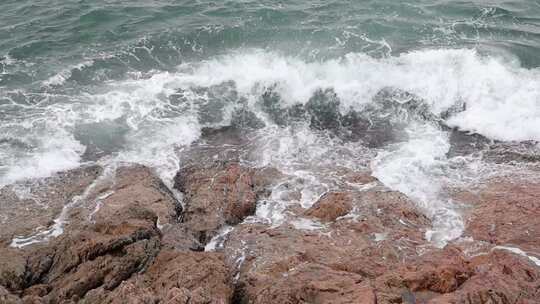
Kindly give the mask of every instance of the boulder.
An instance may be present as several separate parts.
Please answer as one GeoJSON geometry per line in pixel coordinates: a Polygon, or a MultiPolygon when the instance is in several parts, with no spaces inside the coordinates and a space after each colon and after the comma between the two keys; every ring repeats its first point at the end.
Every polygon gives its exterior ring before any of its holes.
{"type": "Polygon", "coordinates": [[[164,226],[161,230],[162,234],[161,244],[163,248],[165,248],[184,251],[188,250],[193,251],[204,251],[204,245],[200,243],[198,239],[194,236],[190,229],[183,224],[179,223],[180,224],[168,225],[164,226]]]}
{"type": "Polygon", "coordinates": [[[223,225],[235,225],[239,223],[246,217],[255,213],[258,194],[255,190],[254,176],[255,170],[243,166],[235,162],[216,162],[207,167],[191,166],[182,168],[175,177],[175,188],[184,193],[185,209],[183,215],[182,222],[193,231],[202,244],[207,243],[223,225]]]}
{"type": "Polygon", "coordinates": [[[21,299],[15,295],[11,294],[7,289],[1,286],[0,287],[0,303],[7,304],[21,304],[23,303],[21,299]]]}
{"type": "Polygon", "coordinates": [[[524,257],[506,251],[496,250],[473,257],[467,257],[460,249],[450,246],[442,250],[435,250],[418,258],[414,263],[403,265],[386,274],[377,278],[374,284],[378,303],[465,303],[470,304],[493,303],[535,303],[540,279],[540,269],[524,257]]]}
{"type": "MultiPolygon", "coordinates": [[[[251,168],[234,161],[213,161],[204,165],[192,163],[182,168],[175,177],[175,188],[184,193],[184,207],[149,168],[137,165],[120,166],[113,171],[76,171],[58,174],[69,180],[57,179],[63,186],[46,179],[37,183],[54,192],[40,196],[54,198],[58,211],[68,206],[59,235],[21,248],[8,247],[5,240],[0,247],[0,303],[183,303],[261,303],[407,303],[514,303],[525,304],[536,303],[540,284],[540,268],[537,264],[539,215],[537,199],[540,188],[536,182],[513,179],[494,179],[454,194],[454,198],[465,204],[466,233],[469,238],[454,241],[441,250],[423,238],[432,223],[404,194],[388,189],[367,173],[341,169],[332,171],[340,177],[331,190],[306,210],[300,202],[302,181],[283,195],[272,197],[270,184],[288,178],[272,168],[251,168]],[[258,200],[268,195],[269,199],[288,200],[291,205],[285,206],[283,221],[270,223],[253,218],[258,200]],[[209,240],[219,234],[219,246],[211,246],[215,252],[202,252],[209,240]]],[[[15,186],[7,186],[2,193],[16,202],[23,200],[15,186]]],[[[32,231],[35,223],[8,231],[32,231]]],[[[57,211],[42,218],[58,218],[57,211]]],[[[285,182],[279,185],[288,190],[285,182]]]]}
{"type": "MultiPolygon", "coordinates": [[[[148,266],[159,251],[159,231],[156,226],[157,218],[155,214],[141,206],[131,206],[127,205],[110,216],[109,220],[100,221],[79,231],[70,231],[49,243],[49,250],[36,250],[28,257],[29,261],[36,261],[29,265],[49,265],[44,274],[39,267],[29,269],[29,274],[36,279],[30,283],[47,285],[51,291],[44,298],[53,302],[58,302],[66,300],[76,300],[83,297],[88,291],[102,286],[107,290],[111,290],[118,286],[125,279],[148,266]]],[[[105,208],[99,212],[106,212],[105,208]]]]}
{"type": "Polygon", "coordinates": [[[16,249],[7,247],[8,248],[0,248],[0,286],[4,287],[7,291],[16,292],[21,291],[24,287],[25,283],[26,261],[25,257],[16,249]]]}
{"type": "MultiPolygon", "coordinates": [[[[99,180],[85,183],[70,181],[74,184],[80,185],[80,190],[75,192],[66,186],[55,185],[52,181],[46,180],[48,186],[59,191],[56,195],[60,197],[72,197],[72,193],[84,193],[79,203],[70,205],[62,220],[66,222],[61,226],[60,235],[20,248],[0,247],[0,284],[5,291],[0,296],[10,299],[14,297],[27,303],[76,303],[85,298],[87,294],[94,295],[99,294],[106,295],[139,273],[143,273],[154,263],[162,248],[162,234],[158,226],[174,227],[181,212],[181,207],[179,203],[156,175],[147,167],[136,165],[126,165],[116,169],[111,176],[107,175],[99,180]]],[[[189,239],[183,240],[179,234],[176,242],[189,243],[189,239]]],[[[192,260],[194,267],[198,265],[196,259],[192,260]]],[[[160,267],[167,269],[164,261],[160,267]]],[[[68,182],[59,178],[60,183],[68,182]]],[[[189,248],[180,246],[182,251],[189,248]]],[[[59,176],[67,175],[61,172],[59,176]]]]}
{"type": "Polygon", "coordinates": [[[140,274],[124,282],[117,288],[109,293],[101,288],[88,293],[82,303],[157,303],[200,304],[209,303],[220,304],[229,303],[232,296],[232,289],[228,271],[223,262],[223,257],[219,253],[196,252],[183,252],[172,250],[162,250],[144,274],[140,274]]]}
{"type": "Polygon", "coordinates": [[[328,222],[335,221],[339,217],[344,216],[349,213],[352,209],[351,199],[347,193],[341,192],[331,192],[326,194],[320,199],[310,208],[304,213],[308,216],[311,216],[319,219],[324,222],[328,222]]]}
{"type": "Polygon", "coordinates": [[[169,224],[176,223],[182,212],[182,208],[181,204],[161,180],[150,168],[140,165],[127,165],[119,167],[115,172],[114,182],[108,191],[109,195],[102,199],[100,209],[93,214],[93,221],[99,221],[104,217],[114,215],[119,209],[124,208],[126,203],[129,203],[132,208],[136,206],[141,206],[153,212],[158,218],[158,225],[161,226],[169,224]]]}

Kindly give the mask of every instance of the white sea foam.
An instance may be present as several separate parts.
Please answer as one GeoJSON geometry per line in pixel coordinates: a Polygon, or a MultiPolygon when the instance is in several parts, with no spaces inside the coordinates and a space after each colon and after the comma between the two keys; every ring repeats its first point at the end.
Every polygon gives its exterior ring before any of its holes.
{"type": "Polygon", "coordinates": [[[372,163],[373,175],[389,187],[404,193],[414,200],[419,206],[433,221],[433,230],[427,231],[426,238],[439,246],[444,246],[446,242],[460,236],[464,228],[463,222],[458,213],[454,210],[452,202],[440,198],[440,192],[445,180],[445,176],[448,172],[446,154],[450,147],[447,136],[435,126],[428,124],[413,123],[406,130],[409,137],[408,141],[396,145],[387,151],[381,152],[372,163]]]}
{"type": "MultiPolygon", "coordinates": [[[[68,129],[79,122],[98,122],[108,119],[124,118],[134,134],[141,128],[157,127],[161,129],[176,125],[175,118],[159,116],[161,111],[183,116],[187,113],[174,112],[174,107],[167,103],[166,98],[180,89],[217,85],[227,81],[233,81],[240,95],[252,101],[257,99],[266,88],[272,87],[281,94],[283,104],[305,103],[318,88],[333,88],[340,98],[343,108],[360,108],[371,100],[383,88],[392,87],[407,91],[420,97],[428,103],[434,113],[439,113],[458,103],[466,103],[466,110],[450,118],[447,123],[462,129],[477,132],[495,139],[510,140],[540,140],[540,73],[538,69],[528,70],[494,57],[482,56],[473,50],[459,49],[455,50],[426,50],[407,53],[400,56],[377,59],[358,53],[353,53],[341,58],[318,62],[310,62],[261,50],[238,51],[231,54],[200,62],[182,64],[175,73],[156,73],[152,76],[123,81],[107,83],[101,94],[73,96],[70,104],[58,103],[44,109],[43,116],[59,122],[49,127],[57,129],[68,129]]],[[[64,136],[65,144],[56,147],[53,152],[44,145],[36,149],[34,159],[25,165],[23,160],[17,163],[16,169],[8,169],[10,181],[35,171],[41,176],[76,165],[81,148],[64,136]],[[49,160],[40,162],[40,158],[49,160]]],[[[190,138],[196,137],[197,127],[191,133],[190,138]]],[[[154,145],[151,138],[147,138],[147,144],[154,145]]]]}
{"type": "Polygon", "coordinates": [[[64,70],[50,77],[46,80],[42,82],[42,85],[47,87],[54,86],[58,86],[62,84],[70,77],[71,77],[71,71],[69,70],[64,70]]]}
{"type": "Polygon", "coordinates": [[[29,153],[25,155],[0,155],[7,164],[5,172],[0,178],[0,187],[23,179],[47,177],[58,171],[72,169],[80,165],[80,155],[84,152],[85,148],[71,136],[63,132],[59,132],[50,137],[42,138],[39,150],[33,153],[29,153]]]}
{"type": "MultiPolygon", "coordinates": [[[[279,128],[271,126],[260,131],[261,135],[255,139],[255,166],[277,168],[289,177],[272,189],[271,196],[260,203],[257,209],[257,218],[274,226],[281,225],[287,221],[286,209],[290,206],[297,204],[304,208],[309,208],[325,194],[334,187],[334,177],[326,169],[339,167],[348,168],[352,170],[365,169],[367,155],[372,155],[364,148],[356,144],[347,144],[326,136],[314,132],[304,125],[291,128],[279,128]]],[[[292,223],[294,227],[299,226],[292,223]]]]}
{"type": "Polygon", "coordinates": [[[375,242],[379,242],[383,241],[387,239],[388,233],[373,233],[373,238],[375,242]]]}
{"type": "Polygon", "coordinates": [[[290,222],[295,228],[295,229],[304,230],[319,230],[324,228],[325,226],[318,222],[305,218],[298,218],[296,219],[295,219],[290,222]]]}
{"type": "MultiPolygon", "coordinates": [[[[169,74],[172,87],[186,89],[194,87],[206,87],[232,81],[240,95],[253,102],[269,88],[279,93],[283,104],[306,103],[317,89],[332,88],[339,97],[344,110],[351,107],[361,110],[364,105],[371,102],[376,94],[387,88],[399,89],[421,97],[436,115],[455,106],[463,106],[464,111],[453,115],[446,123],[461,129],[479,133],[494,139],[507,140],[540,140],[540,71],[521,68],[513,62],[505,62],[498,58],[479,55],[475,50],[429,50],[408,53],[397,57],[376,59],[363,54],[350,54],[342,58],[320,62],[310,62],[265,51],[242,51],[195,64],[188,63],[181,66],[176,74],[169,74]]],[[[409,140],[381,153],[373,165],[374,174],[389,187],[403,192],[413,198],[433,221],[433,230],[427,232],[426,237],[439,246],[461,235],[463,228],[463,222],[452,201],[440,197],[441,186],[448,180],[445,175],[448,165],[446,154],[450,148],[447,135],[436,126],[424,123],[415,123],[407,128],[409,140]]],[[[307,182],[301,191],[300,205],[307,207],[314,202],[323,191],[312,192],[318,185],[325,185],[318,177],[311,178],[297,164],[318,164],[327,160],[342,162],[347,156],[337,160],[327,155],[337,148],[305,129],[294,130],[295,134],[280,134],[267,127],[268,137],[263,144],[260,155],[263,163],[275,165],[307,182]]],[[[258,215],[274,217],[274,222],[280,222],[284,217],[277,211],[286,209],[283,204],[270,204],[266,202],[258,215]]]]}
{"type": "Polygon", "coordinates": [[[200,137],[200,125],[193,119],[189,117],[180,117],[168,123],[159,123],[147,129],[140,129],[133,133],[128,139],[128,145],[124,151],[118,154],[114,161],[132,162],[142,164],[153,167],[168,187],[172,189],[174,176],[179,169],[180,163],[176,149],[183,146],[187,146],[200,137]]]}
{"type": "Polygon", "coordinates": [[[228,225],[223,227],[219,230],[217,235],[212,238],[205,246],[204,251],[216,251],[216,250],[221,248],[223,244],[226,240],[227,236],[233,229],[233,227],[228,225]]]}
{"type": "Polygon", "coordinates": [[[215,85],[232,80],[241,94],[248,96],[259,96],[266,88],[274,86],[281,95],[285,103],[305,103],[318,88],[333,88],[340,98],[344,108],[358,108],[362,105],[371,102],[373,97],[381,90],[388,87],[400,89],[421,97],[431,108],[434,114],[438,114],[456,104],[466,103],[466,110],[449,119],[448,124],[462,129],[476,132],[495,139],[506,140],[540,140],[540,71],[536,69],[528,70],[515,65],[513,61],[505,62],[499,57],[481,56],[475,50],[463,49],[454,50],[425,50],[406,53],[396,57],[377,59],[358,53],[351,53],[342,58],[318,62],[307,62],[300,59],[263,51],[241,51],[225,56],[195,64],[185,64],[179,67],[179,72],[172,77],[177,86],[182,87],[215,85]]]}
{"type": "MultiPolygon", "coordinates": [[[[93,123],[98,124],[109,121],[122,120],[127,130],[123,137],[117,139],[123,146],[119,148],[119,152],[107,159],[111,162],[136,162],[155,167],[167,183],[172,187],[172,177],[179,165],[175,149],[189,144],[198,138],[200,133],[200,126],[192,112],[178,114],[174,106],[167,103],[167,96],[177,91],[169,87],[170,78],[165,74],[158,74],[149,79],[139,79],[114,82],[104,86],[100,94],[85,94],[70,97],[70,103],[58,102],[41,108],[36,107],[27,119],[0,125],[0,131],[12,137],[31,143],[31,147],[22,153],[15,151],[0,152],[0,186],[28,178],[39,178],[49,176],[56,172],[80,166],[86,147],[74,138],[73,130],[77,125],[93,123]]],[[[50,95],[46,98],[63,98],[63,96],[50,95]]]]}

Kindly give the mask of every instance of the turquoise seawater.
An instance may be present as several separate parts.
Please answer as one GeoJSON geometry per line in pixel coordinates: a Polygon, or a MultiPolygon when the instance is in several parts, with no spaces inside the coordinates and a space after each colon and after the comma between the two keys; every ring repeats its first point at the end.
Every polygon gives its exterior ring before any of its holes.
{"type": "Polygon", "coordinates": [[[429,48],[477,48],[482,51],[499,53],[518,58],[524,67],[534,68],[540,66],[540,2],[532,0],[519,1],[260,1],[105,1],[4,0],[0,5],[0,85],[2,89],[38,89],[41,81],[90,60],[94,62],[92,66],[84,66],[68,77],[69,86],[96,84],[105,80],[125,78],[129,72],[147,72],[153,69],[169,71],[182,62],[202,59],[240,48],[261,48],[314,60],[339,57],[350,52],[362,52],[376,57],[396,55],[408,51],[429,48]]]}

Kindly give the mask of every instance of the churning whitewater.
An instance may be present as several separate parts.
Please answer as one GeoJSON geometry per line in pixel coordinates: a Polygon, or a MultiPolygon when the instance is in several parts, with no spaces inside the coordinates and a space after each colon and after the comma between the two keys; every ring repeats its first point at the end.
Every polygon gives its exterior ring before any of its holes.
{"type": "MultiPolygon", "coordinates": [[[[540,70],[526,69],[501,57],[482,55],[471,49],[413,51],[397,56],[377,59],[361,53],[351,53],[339,58],[322,61],[310,61],[263,50],[236,50],[235,52],[201,61],[183,63],[171,72],[152,71],[144,75],[138,74],[126,80],[105,82],[92,94],[86,93],[69,97],[69,102],[64,102],[65,96],[47,92],[47,100],[7,117],[2,124],[2,184],[6,185],[23,179],[45,177],[62,170],[71,169],[90,161],[111,165],[117,162],[136,162],[156,168],[166,182],[172,187],[172,178],[179,167],[181,150],[197,140],[203,127],[221,127],[233,124],[239,113],[250,113],[256,128],[250,128],[246,123],[246,132],[252,129],[257,153],[252,153],[245,159],[259,166],[272,165],[309,181],[302,199],[308,206],[333,187],[318,176],[318,165],[341,165],[352,168],[370,168],[384,184],[411,196],[433,221],[434,228],[425,235],[441,245],[461,235],[463,223],[452,202],[440,193],[442,185],[463,182],[478,173],[478,159],[463,160],[463,156],[449,157],[451,128],[495,140],[509,141],[540,140],[540,70]],[[308,118],[277,119],[278,112],[308,104],[319,97],[328,116],[360,113],[373,124],[374,130],[381,121],[388,125],[378,136],[383,137],[401,131],[399,139],[376,145],[362,140],[349,142],[322,130],[310,129],[308,118]],[[392,110],[383,109],[389,102],[398,108],[392,110]],[[267,98],[271,95],[275,103],[269,106],[267,98]]],[[[278,213],[271,215],[271,221],[284,217],[278,213]]],[[[62,83],[47,81],[43,86],[54,86],[62,83]]],[[[21,107],[12,99],[10,104],[2,106],[21,107]]]]}

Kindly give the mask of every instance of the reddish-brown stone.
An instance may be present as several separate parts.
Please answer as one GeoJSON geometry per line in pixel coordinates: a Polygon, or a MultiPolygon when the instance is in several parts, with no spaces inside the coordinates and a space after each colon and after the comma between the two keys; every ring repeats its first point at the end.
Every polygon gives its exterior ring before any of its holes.
{"type": "Polygon", "coordinates": [[[352,209],[351,198],[348,193],[338,192],[331,192],[326,194],[317,201],[311,208],[307,210],[305,214],[319,219],[325,222],[329,222],[334,221],[339,217],[343,216],[349,213],[352,209]]]}

